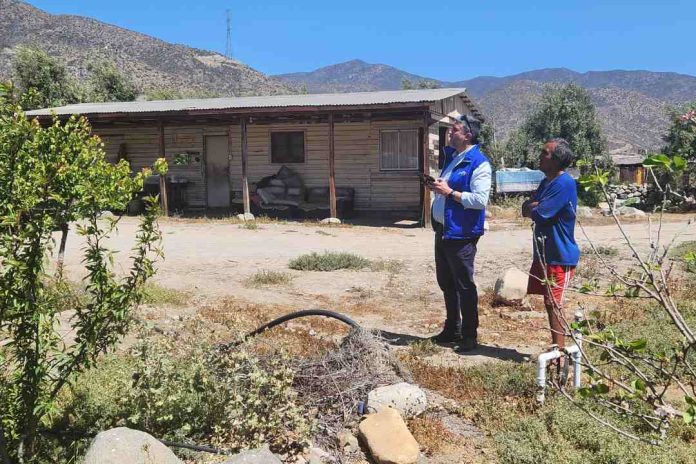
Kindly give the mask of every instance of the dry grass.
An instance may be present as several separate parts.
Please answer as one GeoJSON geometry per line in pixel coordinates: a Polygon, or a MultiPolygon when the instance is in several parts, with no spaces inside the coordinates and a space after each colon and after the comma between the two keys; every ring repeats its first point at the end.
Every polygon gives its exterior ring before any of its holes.
{"type": "Polygon", "coordinates": [[[445,453],[457,446],[458,437],[447,430],[443,423],[438,419],[426,417],[417,417],[409,420],[407,424],[409,429],[421,447],[422,452],[428,456],[445,453]]]}

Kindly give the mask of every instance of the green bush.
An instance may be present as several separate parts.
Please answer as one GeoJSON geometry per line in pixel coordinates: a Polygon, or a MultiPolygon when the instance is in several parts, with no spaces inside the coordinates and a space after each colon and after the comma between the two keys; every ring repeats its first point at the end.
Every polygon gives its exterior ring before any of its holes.
{"type": "Polygon", "coordinates": [[[291,269],[308,271],[332,271],[344,269],[354,270],[358,270],[370,267],[371,262],[367,259],[351,253],[326,251],[321,254],[314,252],[300,256],[290,261],[289,266],[291,269]]]}
{"type": "Polygon", "coordinates": [[[89,432],[95,432],[117,426],[124,426],[147,431],[157,437],[170,440],[212,444],[219,447],[235,451],[268,443],[274,452],[291,454],[305,447],[313,429],[313,422],[308,412],[298,406],[292,385],[294,373],[283,356],[263,360],[244,351],[221,353],[215,347],[204,344],[179,349],[171,339],[149,339],[140,342],[128,356],[112,356],[98,368],[85,374],[62,401],[62,426],[89,432]]]}

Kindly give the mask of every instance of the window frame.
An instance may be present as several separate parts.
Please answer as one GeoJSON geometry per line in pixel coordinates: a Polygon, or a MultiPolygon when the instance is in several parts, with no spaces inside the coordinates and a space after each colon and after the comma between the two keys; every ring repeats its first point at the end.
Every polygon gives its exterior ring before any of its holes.
{"type": "Polygon", "coordinates": [[[273,165],[286,165],[284,164],[297,165],[306,164],[307,160],[307,138],[306,129],[289,129],[279,129],[281,130],[273,129],[269,130],[268,141],[268,155],[269,163],[273,165]],[[274,133],[301,133],[303,141],[303,160],[299,161],[277,162],[273,160],[273,143],[272,139],[274,133]]]}
{"type": "MultiPolygon", "coordinates": [[[[386,128],[379,131],[379,167],[380,171],[391,172],[419,172],[420,158],[420,131],[416,128],[386,128]],[[416,163],[416,167],[398,167],[394,168],[390,167],[383,167],[382,134],[386,132],[395,132],[398,134],[397,147],[400,147],[401,143],[401,132],[414,132],[416,137],[416,149],[415,153],[416,163]]],[[[401,164],[401,153],[397,153],[398,164],[401,164]]]]}

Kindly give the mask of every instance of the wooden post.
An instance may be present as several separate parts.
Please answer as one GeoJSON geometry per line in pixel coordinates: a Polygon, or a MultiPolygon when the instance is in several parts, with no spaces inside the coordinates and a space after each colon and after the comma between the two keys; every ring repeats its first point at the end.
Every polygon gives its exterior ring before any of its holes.
{"type": "Polygon", "coordinates": [[[329,121],[328,119],[329,127],[329,185],[330,207],[330,216],[333,218],[337,218],[336,190],[335,179],[335,147],[334,124],[334,114],[329,112],[329,121]]]}
{"type": "MultiPolygon", "coordinates": [[[[429,138],[430,114],[427,110],[424,114],[422,133],[423,133],[422,146],[422,172],[426,175],[430,175],[429,138]]],[[[431,228],[431,199],[430,190],[423,185],[422,192],[423,193],[422,200],[422,223],[424,228],[431,228]]]]}
{"type": "MultiPolygon", "coordinates": [[[[168,216],[168,203],[166,183],[166,176],[160,175],[159,181],[160,191],[160,198],[161,206],[164,216],[168,216]]],[[[166,158],[165,143],[164,123],[161,119],[159,122],[159,158],[166,158]]]]}
{"type": "Polygon", "coordinates": [[[250,214],[250,205],[248,179],[248,146],[247,123],[247,118],[243,117],[241,120],[241,150],[242,172],[242,186],[243,202],[244,214],[250,214]]]}

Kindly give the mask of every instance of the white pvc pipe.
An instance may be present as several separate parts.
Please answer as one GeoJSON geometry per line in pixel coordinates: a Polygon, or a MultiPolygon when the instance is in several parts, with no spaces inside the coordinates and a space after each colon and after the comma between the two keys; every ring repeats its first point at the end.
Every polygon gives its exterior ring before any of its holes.
{"type": "Polygon", "coordinates": [[[582,356],[580,348],[576,345],[572,345],[561,350],[557,347],[548,352],[541,353],[538,357],[537,376],[536,380],[538,387],[537,398],[538,403],[543,403],[545,399],[546,377],[546,366],[549,361],[559,358],[563,356],[568,356],[572,361],[574,365],[574,375],[573,384],[574,388],[580,388],[581,384],[581,358],[582,356]]]}

